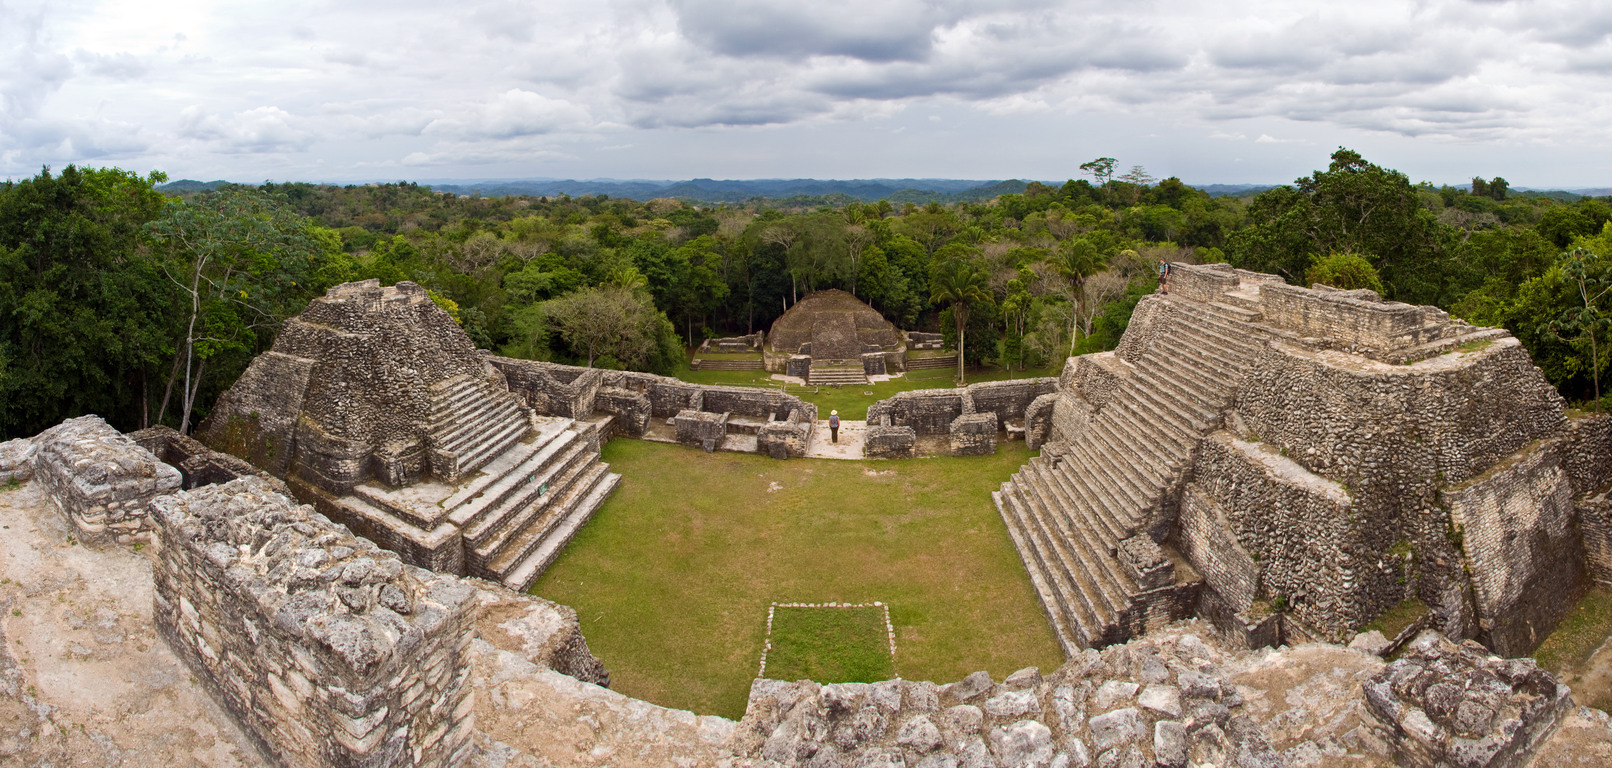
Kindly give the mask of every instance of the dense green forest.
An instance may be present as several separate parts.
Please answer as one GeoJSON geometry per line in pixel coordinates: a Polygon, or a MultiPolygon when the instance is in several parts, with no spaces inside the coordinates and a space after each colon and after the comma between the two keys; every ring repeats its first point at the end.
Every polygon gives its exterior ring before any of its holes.
{"type": "Polygon", "coordinates": [[[710,206],[672,199],[465,197],[407,183],[340,187],[291,183],[162,194],[162,174],[69,167],[0,187],[0,438],[34,433],[70,415],[95,411],[123,430],[160,422],[191,429],[256,354],[268,349],[280,324],[331,285],[354,279],[411,280],[425,286],[479,346],[515,356],[674,373],[701,338],[761,330],[811,289],[843,288],[866,300],[903,328],[962,334],[968,363],[1034,369],[1069,354],[1113,348],[1139,298],[1155,288],[1157,261],[1226,262],[1304,282],[1376,289],[1392,300],[1436,304],[1473,323],[1505,326],[1523,340],[1551,381],[1575,402],[1595,400],[1612,336],[1603,302],[1612,280],[1612,206],[1608,199],[1513,193],[1504,179],[1474,178],[1469,187],[1432,187],[1340,148],[1326,169],[1248,198],[1213,197],[1174,178],[1155,180],[1139,167],[1116,178],[1111,157],[1083,165],[1089,177],[978,202],[759,202],[710,206]]]}

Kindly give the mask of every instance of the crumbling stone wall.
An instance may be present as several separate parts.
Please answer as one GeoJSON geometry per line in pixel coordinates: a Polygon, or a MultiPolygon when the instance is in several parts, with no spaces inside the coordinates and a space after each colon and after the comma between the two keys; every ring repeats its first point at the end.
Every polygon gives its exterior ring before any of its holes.
{"type": "Polygon", "coordinates": [[[931,389],[902,392],[868,407],[868,421],[872,423],[879,422],[887,417],[891,426],[911,426],[919,436],[949,434],[951,423],[965,412],[963,391],[955,390],[931,389]]]}
{"type": "Polygon", "coordinates": [[[1341,291],[1324,287],[1309,289],[1276,283],[1262,285],[1260,292],[1260,308],[1267,323],[1302,337],[1315,338],[1328,347],[1372,356],[1436,340],[1459,331],[1464,326],[1453,326],[1447,313],[1434,307],[1382,301],[1375,292],[1367,290],[1341,291]]]}
{"type": "Polygon", "coordinates": [[[776,459],[799,458],[804,457],[815,422],[815,405],[810,413],[802,410],[793,410],[787,420],[770,422],[760,427],[757,434],[758,452],[776,459]]]}
{"type": "Polygon", "coordinates": [[[1052,433],[1055,408],[1060,395],[1055,391],[1036,397],[1025,411],[1025,437],[1028,448],[1033,451],[1040,449],[1052,433]]]}
{"type": "Polygon", "coordinates": [[[37,446],[32,438],[20,438],[0,443],[0,485],[25,482],[32,480],[34,460],[37,450],[37,446]]]}
{"type": "Polygon", "coordinates": [[[1569,690],[1539,668],[1531,658],[1499,659],[1474,643],[1455,644],[1434,631],[1419,636],[1401,657],[1364,683],[1367,733],[1400,765],[1421,768],[1456,766],[1463,768],[1511,768],[1527,765],[1535,751],[1551,734],[1570,708],[1569,690]]]}
{"type": "Polygon", "coordinates": [[[1382,554],[1364,550],[1353,499],[1342,485],[1309,472],[1271,445],[1242,440],[1222,429],[1201,442],[1180,507],[1175,533],[1178,546],[1208,583],[1235,611],[1248,612],[1255,600],[1270,601],[1324,637],[1340,641],[1402,599],[1406,593],[1397,570],[1381,571],[1375,566],[1382,554]]]}
{"type": "Polygon", "coordinates": [[[405,566],[393,555],[273,491],[259,478],[251,477],[163,497],[153,504],[162,542],[156,573],[155,617],[160,632],[207,688],[266,752],[288,766],[455,766],[468,758],[473,723],[466,654],[474,612],[473,590],[459,579],[405,566]]]}
{"type": "Polygon", "coordinates": [[[1566,428],[1561,398],[1537,371],[1516,339],[1504,338],[1472,352],[1447,355],[1411,365],[1390,365],[1336,352],[1307,349],[1279,342],[1271,345],[1246,378],[1230,420],[1255,439],[1269,444],[1306,470],[1349,489],[1359,540],[1350,544],[1353,560],[1371,567],[1350,566],[1355,591],[1392,592],[1382,581],[1406,578],[1452,634],[1471,637],[1477,630],[1453,523],[1438,499],[1438,490],[1486,471],[1534,441],[1562,433],[1566,428]],[[1396,547],[1415,552],[1413,574],[1374,566],[1379,561],[1391,565],[1390,551],[1396,547]]]}
{"type": "Polygon", "coordinates": [[[160,425],[129,433],[128,437],[165,463],[178,469],[182,476],[182,488],[188,490],[205,485],[222,484],[241,477],[254,476],[264,479],[275,492],[290,495],[290,490],[282,481],[244,460],[232,455],[213,450],[200,442],[169,427],[160,425]]]}
{"type": "Polygon", "coordinates": [[[1561,462],[1561,440],[1555,439],[1537,442],[1482,475],[1440,491],[1441,500],[1449,512],[1469,568],[1482,637],[1490,648],[1504,656],[1527,656],[1554,629],[1582,592],[1583,556],[1568,479],[1561,462]]]}
{"type": "Polygon", "coordinates": [[[870,458],[911,458],[915,456],[916,434],[913,428],[904,426],[892,426],[876,424],[868,427],[865,438],[864,455],[870,458]]]}
{"type": "Polygon", "coordinates": [[[963,414],[954,419],[949,428],[950,451],[953,456],[993,455],[996,451],[999,427],[995,414],[987,412],[963,414]]]}
{"type": "Polygon", "coordinates": [[[604,370],[487,355],[487,359],[505,376],[511,390],[524,397],[528,405],[540,414],[579,419],[584,418],[595,409],[595,400],[603,383],[604,370]]]}
{"type": "Polygon", "coordinates": [[[648,427],[652,412],[652,408],[647,397],[642,394],[615,387],[601,387],[594,400],[595,410],[616,415],[614,428],[623,434],[634,437],[642,436],[648,427]]]}
{"type": "Polygon", "coordinates": [[[966,388],[976,413],[994,413],[999,423],[1005,423],[1011,420],[1025,419],[1030,406],[1037,397],[1056,391],[1058,379],[1053,377],[1043,377],[1017,380],[977,383],[966,388]]]}
{"type": "Polygon", "coordinates": [[[34,478],[47,489],[54,504],[65,513],[80,541],[93,546],[127,542],[135,535],[150,529],[147,506],[155,498],[181,489],[182,474],[94,415],[69,419],[35,437],[34,478]]]}
{"type": "Polygon", "coordinates": [[[1154,296],[1143,296],[1134,309],[1131,320],[1114,352],[1116,356],[1128,363],[1136,363],[1168,324],[1167,320],[1174,314],[1174,306],[1170,303],[1154,296]]]}
{"type": "Polygon", "coordinates": [[[728,415],[724,413],[715,413],[690,410],[682,410],[674,418],[677,442],[686,445],[703,448],[706,452],[711,452],[720,447],[726,436],[728,415]]]}

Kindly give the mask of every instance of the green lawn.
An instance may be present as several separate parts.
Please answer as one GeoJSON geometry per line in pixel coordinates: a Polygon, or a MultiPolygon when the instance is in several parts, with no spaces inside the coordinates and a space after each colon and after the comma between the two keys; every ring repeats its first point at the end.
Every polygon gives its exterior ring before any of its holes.
{"type": "Polygon", "coordinates": [[[880,607],[821,607],[779,606],[775,610],[770,637],[771,645],[767,661],[766,676],[771,679],[791,680],[808,679],[824,683],[847,682],[876,682],[894,677],[894,661],[890,651],[884,609],[880,607]]]}
{"type": "Polygon", "coordinates": [[[664,705],[735,718],[742,714],[765,638],[767,609],[772,602],[887,602],[899,647],[894,671],[903,678],[951,681],[983,668],[999,678],[1023,666],[1057,667],[1063,659],[989,494],[1031,456],[1022,442],[1006,443],[995,457],[936,458],[895,461],[775,460],[750,454],[707,453],[674,445],[619,439],[606,444],[603,457],[625,480],[533,589],[534,593],[575,608],[591,650],[609,667],[615,690],[664,705]]]}
{"type": "MultiPolygon", "coordinates": [[[[836,387],[786,386],[786,391],[818,406],[820,417],[826,418],[830,410],[839,410],[842,418],[848,420],[861,420],[866,418],[867,407],[876,401],[888,398],[899,392],[917,389],[949,388],[954,386],[955,373],[954,369],[926,369],[911,372],[893,380],[858,386],[836,387]]],[[[773,379],[767,371],[691,371],[685,367],[675,373],[677,378],[696,384],[717,385],[761,386],[779,389],[784,383],[773,379]]],[[[1059,375],[1062,369],[1058,366],[1046,369],[1013,372],[1011,376],[1005,371],[993,368],[969,369],[968,383],[1059,375]]]]}

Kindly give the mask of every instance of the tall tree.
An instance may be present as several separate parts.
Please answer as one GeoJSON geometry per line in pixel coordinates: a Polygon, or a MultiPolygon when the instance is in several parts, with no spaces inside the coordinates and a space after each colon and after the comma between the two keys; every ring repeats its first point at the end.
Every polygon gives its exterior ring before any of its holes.
{"type": "Polygon", "coordinates": [[[169,329],[177,306],[162,276],[143,226],[161,212],[165,198],[152,187],[165,178],[157,172],[145,177],[115,168],[82,169],[69,165],[56,175],[47,168],[31,179],[0,184],[0,356],[5,370],[0,379],[0,439],[33,434],[65,418],[94,411],[124,430],[149,424],[146,393],[171,351],[169,329]]]}
{"type": "Polygon", "coordinates": [[[1092,176],[1098,183],[1099,187],[1106,186],[1112,177],[1117,160],[1111,157],[1101,157],[1078,166],[1080,170],[1092,176]]]}
{"type": "Polygon", "coordinates": [[[1587,342],[1590,354],[1588,365],[1592,380],[1596,413],[1601,411],[1601,398],[1599,386],[1599,374],[1603,366],[1601,348],[1605,345],[1612,320],[1603,310],[1604,300],[1612,289],[1612,276],[1605,261],[1597,254],[1581,247],[1563,255],[1560,277],[1575,299],[1573,306],[1561,311],[1546,329],[1550,335],[1572,344],[1581,345],[1587,342]]]}
{"type": "Polygon", "coordinates": [[[931,278],[931,301],[937,304],[950,304],[958,335],[958,381],[965,381],[965,334],[970,309],[976,305],[993,303],[994,297],[989,286],[989,275],[969,259],[953,258],[936,262],[931,278]]]}
{"type": "Polygon", "coordinates": [[[226,352],[253,353],[260,333],[272,336],[284,319],[300,310],[312,291],[320,252],[308,229],[310,223],[267,192],[244,187],[232,187],[188,201],[174,201],[167,205],[162,216],[147,226],[155,241],[171,246],[173,260],[163,268],[187,305],[174,365],[160,413],[164,413],[175,382],[182,370],[179,431],[187,433],[209,359],[226,352]]]}
{"type": "Polygon", "coordinates": [[[1077,319],[1082,316],[1086,298],[1084,288],[1086,281],[1106,268],[1108,257],[1096,247],[1088,237],[1079,237],[1066,240],[1048,257],[1047,264],[1057,274],[1064,279],[1069,290],[1069,299],[1074,310],[1071,314],[1070,341],[1070,355],[1073,355],[1077,339],[1077,319]]]}

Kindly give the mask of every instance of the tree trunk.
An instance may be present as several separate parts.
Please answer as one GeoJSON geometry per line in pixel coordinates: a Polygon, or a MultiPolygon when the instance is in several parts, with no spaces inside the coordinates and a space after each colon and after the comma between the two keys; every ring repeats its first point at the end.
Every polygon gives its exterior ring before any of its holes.
{"type": "Polygon", "coordinates": [[[964,367],[964,358],[966,346],[966,312],[958,305],[954,305],[954,318],[957,324],[958,336],[958,382],[966,382],[964,367]]]}
{"type": "Polygon", "coordinates": [[[165,419],[166,410],[169,404],[174,385],[177,379],[181,364],[184,358],[181,354],[176,354],[159,411],[157,422],[160,423],[165,419]]]}
{"type": "Polygon", "coordinates": [[[203,380],[203,374],[205,370],[206,360],[204,359],[196,366],[194,384],[187,384],[187,392],[183,399],[183,414],[180,429],[181,434],[189,434],[190,417],[196,397],[203,380]]]}

